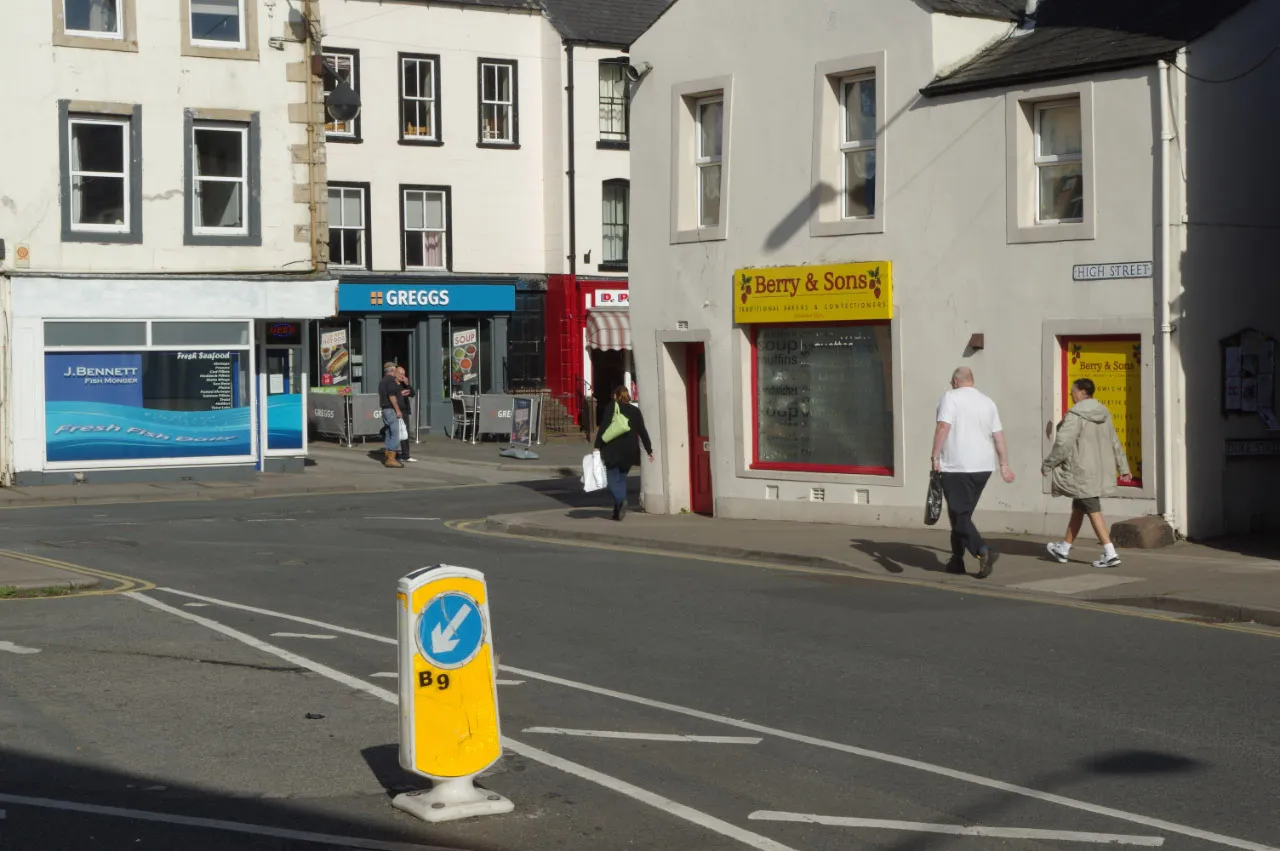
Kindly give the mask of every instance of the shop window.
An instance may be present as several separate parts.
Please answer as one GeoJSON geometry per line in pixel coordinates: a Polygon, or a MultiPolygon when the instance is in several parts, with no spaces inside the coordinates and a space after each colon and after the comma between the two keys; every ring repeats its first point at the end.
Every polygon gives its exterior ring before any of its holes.
{"type": "Polygon", "coordinates": [[[61,117],[60,143],[63,155],[61,173],[62,237],[64,242],[141,243],[141,108],[60,101],[59,106],[61,117]]]}
{"type": "Polygon", "coordinates": [[[628,65],[626,58],[601,60],[599,64],[599,91],[600,135],[598,147],[624,149],[629,145],[630,94],[626,73],[628,65]]]}
{"type": "Polygon", "coordinates": [[[127,322],[62,321],[64,322],[45,322],[45,346],[53,347],[80,346],[119,347],[130,346],[143,346],[147,344],[147,324],[141,321],[127,322]]]}
{"type": "Polygon", "coordinates": [[[754,329],[752,345],[754,431],[753,469],[892,476],[895,469],[891,334],[889,323],[860,323],[840,325],[764,326],[754,329]]]}
{"type": "MultiPolygon", "coordinates": [[[[359,51],[355,50],[334,48],[323,50],[323,56],[326,68],[323,78],[324,91],[326,96],[337,88],[340,83],[345,83],[358,94],[360,92],[359,51]]],[[[326,137],[328,141],[343,142],[360,142],[360,115],[346,121],[339,121],[326,114],[326,137]]]]}
{"type": "Polygon", "coordinates": [[[479,59],[479,146],[518,147],[518,64],[513,60],[479,59]]]}
{"type": "Polygon", "coordinates": [[[181,345],[222,345],[241,346],[249,344],[249,329],[247,323],[234,321],[228,322],[208,321],[170,322],[158,321],[152,323],[151,338],[152,345],[160,346],[181,345]]]}
{"type": "Polygon", "coordinates": [[[136,0],[53,0],[55,25],[52,44],[60,46],[136,52],[136,0]]]}
{"type": "Polygon", "coordinates": [[[243,122],[199,120],[195,111],[188,111],[187,187],[188,194],[186,243],[210,245],[260,245],[259,155],[260,145],[257,113],[245,115],[249,120],[243,122]]]}
{"type": "Polygon", "coordinates": [[[404,142],[435,144],[441,143],[439,57],[435,55],[424,55],[399,53],[401,82],[400,95],[400,139],[404,142]]]}
{"type": "Polygon", "coordinates": [[[602,188],[603,207],[602,214],[603,231],[602,238],[602,262],[599,267],[603,271],[626,271],[628,262],[629,236],[629,181],[624,179],[612,179],[604,182],[602,188]]]}
{"type": "Polygon", "coordinates": [[[448,187],[418,187],[402,186],[402,225],[403,269],[446,270],[451,266],[451,248],[449,244],[450,218],[449,201],[450,191],[448,187]]]}
{"type": "Polygon", "coordinates": [[[334,267],[371,269],[369,224],[369,184],[344,184],[330,183],[328,188],[329,222],[329,264],[334,267]]]}

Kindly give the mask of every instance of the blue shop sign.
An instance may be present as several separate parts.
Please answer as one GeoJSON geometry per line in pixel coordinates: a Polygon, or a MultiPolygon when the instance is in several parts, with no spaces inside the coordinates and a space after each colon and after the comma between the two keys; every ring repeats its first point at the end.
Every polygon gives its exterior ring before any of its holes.
{"type": "Polygon", "coordinates": [[[408,284],[384,283],[343,283],[338,286],[338,312],[370,313],[444,312],[487,313],[506,313],[515,311],[515,286],[511,284],[494,285],[476,284],[408,284]]]}

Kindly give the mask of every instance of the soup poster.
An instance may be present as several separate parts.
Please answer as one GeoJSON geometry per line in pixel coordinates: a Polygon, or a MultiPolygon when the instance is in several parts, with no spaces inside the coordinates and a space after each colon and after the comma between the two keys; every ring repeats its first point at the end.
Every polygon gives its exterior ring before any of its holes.
{"type": "Polygon", "coordinates": [[[475,380],[478,374],[478,332],[476,328],[466,330],[456,331],[452,334],[451,377],[453,385],[475,380]]]}

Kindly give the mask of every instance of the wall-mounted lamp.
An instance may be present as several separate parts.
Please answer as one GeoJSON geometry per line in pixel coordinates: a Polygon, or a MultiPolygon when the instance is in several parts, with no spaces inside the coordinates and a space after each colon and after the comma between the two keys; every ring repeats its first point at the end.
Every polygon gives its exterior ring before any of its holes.
{"type": "Polygon", "coordinates": [[[321,77],[328,83],[334,84],[334,88],[326,94],[324,102],[328,115],[336,121],[343,122],[354,120],[359,114],[362,104],[360,96],[338,72],[336,68],[321,55],[312,55],[312,74],[321,77]]]}

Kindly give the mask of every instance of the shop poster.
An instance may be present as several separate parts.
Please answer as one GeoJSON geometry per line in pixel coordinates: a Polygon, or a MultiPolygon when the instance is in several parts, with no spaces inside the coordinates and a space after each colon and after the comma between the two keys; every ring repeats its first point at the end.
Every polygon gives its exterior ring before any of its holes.
{"type": "Polygon", "coordinates": [[[1106,407],[1111,414],[1115,430],[1125,450],[1134,479],[1133,486],[1142,486],[1142,378],[1140,337],[1133,336],[1110,338],[1077,338],[1063,341],[1064,370],[1063,415],[1071,406],[1070,388],[1077,379],[1088,378],[1095,383],[1095,399],[1106,407]]]}
{"type": "Polygon", "coordinates": [[[513,446],[530,446],[532,442],[532,411],[533,399],[526,397],[515,397],[513,407],[510,439],[513,446]]]}
{"type": "Polygon", "coordinates": [[[475,327],[467,330],[455,331],[452,335],[452,355],[451,360],[452,384],[456,385],[475,380],[478,374],[478,331],[475,327]]]}
{"type": "Polygon", "coordinates": [[[46,459],[50,462],[92,462],[253,456],[251,408],[242,402],[241,352],[184,352],[100,353],[51,353],[45,355],[46,459]]]}
{"type": "Polygon", "coordinates": [[[348,340],[348,331],[344,329],[322,329],[320,335],[320,386],[347,386],[350,382],[350,356],[348,340]]]}

